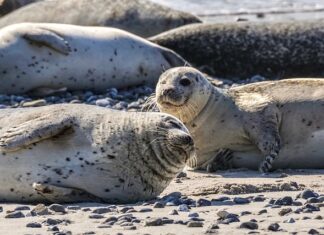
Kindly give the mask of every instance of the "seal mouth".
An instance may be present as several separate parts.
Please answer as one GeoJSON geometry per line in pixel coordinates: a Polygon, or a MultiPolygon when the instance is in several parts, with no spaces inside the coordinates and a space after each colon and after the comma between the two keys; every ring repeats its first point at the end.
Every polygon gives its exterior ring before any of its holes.
{"type": "Polygon", "coordinates": [[[171,97],[166,97],[162,98],[158,100],[161,105],[163,106],[176,107],[180,107],[186,105],[189,99],[189,97],[185,98],[183,101],[179,101],[172,99],[169,98],[171,97]]]}

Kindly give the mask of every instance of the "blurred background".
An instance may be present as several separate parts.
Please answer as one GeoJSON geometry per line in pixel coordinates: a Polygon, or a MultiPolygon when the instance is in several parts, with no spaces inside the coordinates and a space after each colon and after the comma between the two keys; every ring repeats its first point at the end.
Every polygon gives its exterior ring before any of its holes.
{"type": "Polygon", "coordinates": [[[201,17],[206,22],[222,22],[242,20],[259,21],[274,21],[303,19],[315,19],[324,18],[324,0],[175,0],[152,0],[152,1],[180,10],[191,12],[201,17]]]}

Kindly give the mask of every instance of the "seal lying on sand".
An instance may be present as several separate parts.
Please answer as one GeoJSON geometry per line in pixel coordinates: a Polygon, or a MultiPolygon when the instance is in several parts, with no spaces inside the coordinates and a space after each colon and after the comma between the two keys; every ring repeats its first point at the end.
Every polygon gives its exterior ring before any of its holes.
{"type": "Polygon", "coordinates": [[[166,68],[182,66],[186,63],[182,58],[172,51],[149,42],[139,37],[118,29],[99,27],[87,27],[59,24],[22,23],[6,27],[0,30],[0,66],[1,80],[0,93],[18,94],[41,88],[60,88],[65,87],[71,90],[91,89],[97,91],[103,91],[110,87],[121,88],[144,84],[154,87],[160,75],[166,68]]]}
{"type": "Polygon", "coordinates": [[[11,12],[21,7],[26,5],[37,1],[42,1],[40,0],[0,0],[0,16],[2,16],[11,12]]]}
{"type": "Polygon", "coordinates": [[[228,151],[225,151],[226,155],[217,154],[220,149],[230,150],[233,154],[231,162],[234,167],[245,167],[253,169],[259,168],[262,172],[266,172],[273,168],[324,168],[323,144],[324,140],[324,80],[318,79],[291,79],[269,82],[263,82],[227,89],[220,89],[213,86],[204,78],[203,74],[193,68],[183,67],[168,70],[161,76],[156,89],[156,99],[158,107],[161,111],[174,115],[184,122],[191,134],[197,148],[198,168],[211,167],[216,164],[209,165],[212,161],[217,162],[227,161],[228,151]]]}
{"type": "Polygon", "coordinates": [[[31,202],[45,201],[68,202],[94,200],[102,200],[106,202],[121,202],[126,203],[141,200],[151,199],[159,195],[175,176],[185,165],[186,161],[192,160],[195,156],[193,141],[184,125],[177,119],[167,114],[153,113],[129,113],[86,105],[66,104],[35,108],[21,109],[6,109],[0,110],[1,127],[0,134],[0,173],[0,201],[31,202]]]}
{"type": "Polygon", "coordinates": [[[173,28],[188,24],[202,22],[197,17],[188,13],[175,10],[146,0],[69,0],[52,0],[34,3],[13,12],[0,19],[0,28],[11,24],[27,22],[48,23],[61,23],[88,26],[106,26],[118,28],[125,30],[144,37],[152,36],[173,28]]]}
{"type": "Polygon", "coordinates": [[[150,41],[174,50],[195,66],[201,66],[207,68],[209,73],[219,77],[231,79],[245,79],[257,74],[272,78],[276,77],[283,78],[306,76],[324,77],[324,20],[315,20],[313,21],[303,21],[275,23],[258,23],[244,22],[217,24],[195,24],[182,27],[161,34],[151,38],[150,41]]]}

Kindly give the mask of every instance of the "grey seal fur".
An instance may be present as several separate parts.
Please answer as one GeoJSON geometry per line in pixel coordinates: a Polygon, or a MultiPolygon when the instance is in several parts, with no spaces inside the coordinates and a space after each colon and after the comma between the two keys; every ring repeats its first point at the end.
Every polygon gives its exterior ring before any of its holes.
{"type": "Polygon", "coordinates": [[[11,24],[27,22],[44,23],[59,23],[89,26],[106,26],[119,28],[144,37],[152,36],[170,29],[188,24],[201,22],[199,18],[191,14],[184,12],[175,10],[146,0],[69,0],[52,0],[48,1],[42,1],[31,4],[17,10],[7,15],[0,19],[0,28],[11,24]]]}
{"type": "Polygon", "coordinates": [[[245,79],[258,74],[271,79],[276,78],[307,77],[324,77],[324,20],[310,20],[308,21],[293,21],[270,23],[272,22],[247,22],[204,24],[194,24],[171,30],[150,38],[149,40],[160,45],[171,49],[178,53],[190,63],[195,66],[212,75],[233,80],[245,79]]]}
{"type": "Polygon", "coordinates": [[[0,16],[6,15],[7,14],[19,8],[29,4],[38,1],[42,1],[40,0],[0,0],[0,16]]]}
{"type": "Polygon", "coordinates": [[[137,36],[118,29],[105,27],[90,27],[61,24],[22,23],[9,26],[0,30],[0,68],[1,80],[0,93],[16,94],[39,90],[45,88],[57,89],[66,88],[70,90],[77,90],[90,89],[96,91],[104,91],[110,87],[122,88],[139,85],[155,86],[161,73],[167,68],[185,65],[185,61],[173,51],[159,46],[137,36]]]}
{"type": "Polygon", "coordinates": [[[178,119],[167,114],[153,113],[136,113],[119,111],[87,105],[77,104],[63,104],[43,107],[19,109],[6,109],[0,110],[1,129],[0,134],[0,179],[2,183],[0,187],[0,201],[15,202],[37,202],[46,201],[55,202],[100,201],[112,203],[127,203],[151,199],[159,195],[170,182],[183,168],[188,160],[195,156],[193,141],[186,128],[178,119]]]}
{"type": "Polygon", "coordinates": [[[188,128],[194,140],[197,150],[198,168],[217,168],[217,162],[224,162],[233,167],[244,167],[252,169],[259,169],[264,173],[271,169],[286,168],[324,168],[323,144],[324,140],[324,79],[292,79],[262,82],[226,89],[222,89],[212,86],[198,70],[187,67],[171,69],[162,74],[156,88],[156,99],[158,108],[162,111],[178,117],[188,128]]]}

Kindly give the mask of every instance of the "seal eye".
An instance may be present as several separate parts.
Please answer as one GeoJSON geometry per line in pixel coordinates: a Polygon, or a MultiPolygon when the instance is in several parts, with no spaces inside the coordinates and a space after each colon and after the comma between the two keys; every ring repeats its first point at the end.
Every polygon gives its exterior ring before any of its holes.
{"type": "Polygon", "coordinates": [[[170,124],[171,124],[171,126],[175,128],[182,129],[182,127],[177,123],[171,120],[167,122],[170,124]]]}
{"type": "Polygon", "coordinates": [[[189,86],[191,83],[191,81],[187,78],[182,78],[179,83],[181,84],[179,85],[185,86],[189,86]]]}

